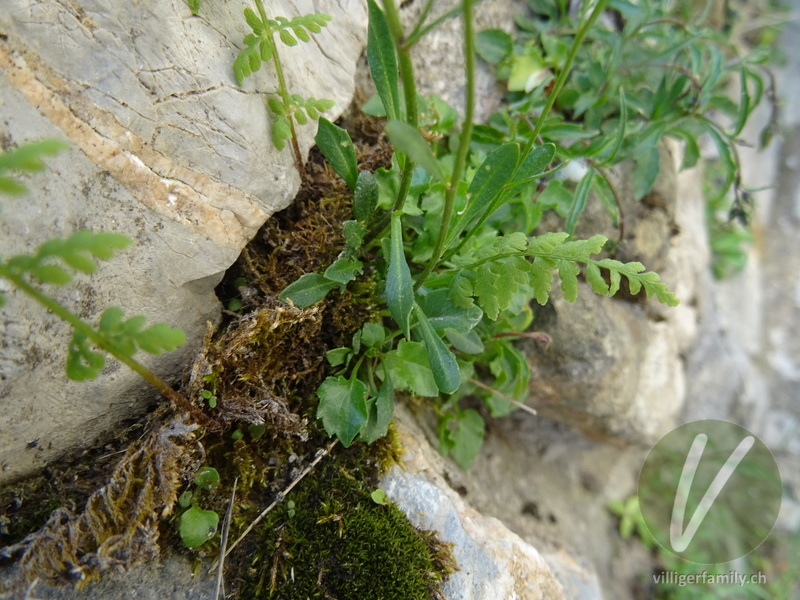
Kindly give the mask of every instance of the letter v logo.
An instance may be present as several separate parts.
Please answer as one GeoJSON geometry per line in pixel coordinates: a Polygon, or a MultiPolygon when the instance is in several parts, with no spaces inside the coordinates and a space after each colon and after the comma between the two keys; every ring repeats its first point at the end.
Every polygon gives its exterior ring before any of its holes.
{"type": "Polygon", "coordinates": [[[745,437],[733,451],[717,474],[692,515],[687,527],[683,531],[683,526],[687,502],[695,475],[705,449],[708,438],[706,434],[698,434],[694,439],[686,458],[676,492],[673,508],[669,534],[670,544],[675,552],[684,552],[688,547],[721,491],[754,443],[756,439],[752,436],[745,437]]]}
{"type": "Polygon", "coordinates": [[[644,461],[639,475],[638,498],[642,518],[650,534],[666,550],[685,560],[701,564],[722,564],[736,559],[755,549],[767,538],[775,523],[780,509],[783,487],[777,464],[769,449],[754,433],[736,424],[719,420],[700,420],[682,425],[668,433],[657,442],[644,461]]]}

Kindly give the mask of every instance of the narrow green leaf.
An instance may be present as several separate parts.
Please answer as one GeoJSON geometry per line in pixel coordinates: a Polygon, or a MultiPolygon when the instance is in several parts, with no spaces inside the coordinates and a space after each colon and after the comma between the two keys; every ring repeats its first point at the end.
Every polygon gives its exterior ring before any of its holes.
{"type": "Polygon", "coordinates": [[[284,44],[291,47],[297,45],[297,40],[293,37],[291,33],[285,29],[281,29],[279,33],[279,37],[284,44]]]}
{"type": "Polygon", "coordinates": [[[293,31],[297,38],[304,42],[310,41],[310,36],[306,30],[301,26],[296,25],[292,27],[292,31],[293,31]]]}
{"type": "Polygon", "coordinates": [[[59,266],[50,264],[40,264],[30,269],[29,273],[42,283],[57,285],[67,285],[72,279],[69,273],[59,266]]]}
{"type": "Polygon", "coordinates": [[[295,306],[299,308],[306,308],[323,299],[329,291],[338,285],[337,282],[328,279],[322,275],[314,273],[307,273],[285,288],[279,295],[279,299],[284,302],[290,302],[295,306]]]}
{"type": "Polygon", "coordinates": [[[355,190],[358,176],[356,153],[351,139],[348,133],[324,118],[320,118],[318,131],[315,138],[317,145],[336,173],[340,175],[351,190],[355,190]]]}
{"type": "Polygon", "coordinates": [[[406,123],[391,119],[386,126],[386,132],[390,140],[397,150],[406,154],[414,162],[419,164],[430,174],[440,181],[445,181],[445,176],[440,166],[432,153],[431,149],[417,129],[406,123]]]}
{"type": "Polygon", "coordinates": [[[156,323],[136,334],[135,339],[137,344],[142,350],[151,354],[158,355],[163,351],[171,352],[186,342],[186,334],[182,330],[170,327],[167,323],[156,323]]]}
{"type": "Polygon", "coordinates": [[[569,214],[565,223],[565,232],[571,235],[573,234],[579,216],[584,209],[590,188],[595,174],[593,169],[589,169],[579,183],[574,195],[569,214]]]}
{"type": "Polygon", "coordinates": [[[122,234],[107,232],[100,232],[96,233],[89,230],[80,230],[65,240],[65,245],[64,249],[67,251],[87,251],[99,260],[107,260],[113,257],[117,252],[126,248],[131,245],[133,241],[128,237],[122,234]]]}
{"type": "Polygon", "coordinates": [[[9,195],[21,195],[28,191],[27,187],[11,178],[2,176],[0,176],[0,191],[9,195]]]}
{"type": "Polygon", "coordinates": [[[0,153],[0,174],[7,170],[40,171],[45,167],[42,157],[46,155],[53,155],[68,148],[67,144],[59,140],[49,139],[25,144],[14,149],[0,153]]]}
{"type": "Polygon", "coordinates": [[[614,141],[609,154],[600,164],[600,166],[604,166],[612,164],[616,157],[621,147],[625,137],[627,122],[627,110],[626,97],[624,92],[624,88],[620,86],[619,91],[620,113],[620,118],[616,130],[614,141]]]}
{"type": "Polygon", "coordinates": [[[367,390],[366,385],[354,376],[350,381],[341,376],[335,378],[329,377],[318,387],[317,394],[320,400],[317,411],[317,418],[322,420],[324,428],[329,435],[336,435],[344,447],[348,447],[368,420],[367,406],[366,402],[367,390]]]}
{"type": "Polygon", "coordinates": [[[467,205],[462,214],[458,215],[457,219],[452,227],[447,246],[452,245],[462,232],[474,219],[482,216],[493,205],[493,201],[501,195],[506,185],[515,173],[519,156],[519,145],[515,143],[506,143],[492,151],[478,168],[467,190],[467,205]]]}
{"type": "Polygon", "coordinates": [[[635,160],[635,164],[632,175],[634,198],[638,200],[642,199],[650,190],[659,172],[660,164],[660,157],[658,149],[655,145],[647,149],[638,153],[635,160]]]}
{"type": "Polygon", "coordinates": [[[398,211],[392,214],[391,221],[390,256],[386,279],[385,292],[390,313],[403,332],[406,338],[410,338],[410,315],[414,305],[414,294],[410,271],[405,258],[401,222],[402,213],[398,211]]]}
{"type": "Polygon", "coordinates": [[[273,114],[278,115],[285,115],[286,113],[285,108],[283,102],[279,98],[275,97],[269,97],[267,101],[268,107],[273,114]]]}
{"type": "Polygon", "coordinates": [[[264,31],[265,27],[264,23],[261,20],[251,8],[244,8],[244,16],[247,23],[251,28],[255,34],[259,35],[264,31]]]}
{"type": "Polygon", "coordinates": [[[373,0],[368,0],[369,23],[368,32],[367,57],[372,77],[388,118],[394,120],[401,119],[399,87],[398,80],[398,65],[393,38],[389,29],[384,13],[373,0]]]}
{"type": "Polygon", "coordinates": [[[358,173],[357,181],[355,188],[353,205],[354,215],[357,220],[365,223],[369,221],[376,209],[379,197],[379,187],[377,181],[371,172],[363,170],[358,173]]]}
{"type": "Polygon", "coordinates": [[[435,331],[420,307],[415,305],[417,319],[428,353],[429,360],[434,379],[440,391],[447,394],[454,393],[460,385],[460,370],[455,357],[435,331]]]}
{"type": "Polygon", "coordinates": [[[262,62],[266,62],[270,61],[273,55],[273,48],[271,40],[264,38],[259,43],[259,47],[260,57],[262,62]]]}

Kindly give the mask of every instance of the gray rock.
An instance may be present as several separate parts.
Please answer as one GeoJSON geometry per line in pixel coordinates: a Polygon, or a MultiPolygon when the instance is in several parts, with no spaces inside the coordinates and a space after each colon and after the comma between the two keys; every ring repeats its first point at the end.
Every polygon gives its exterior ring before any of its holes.
{"type": "MultiPolygon", "coordinates": [[[[203,2],[201,17],[192,17],[184,0],[114,4],[92,1],[81,3],[9,0],[0,15],[0,141],[5,147],[43,138],[68,140],[72,149],[48,161],[49,170],[28,179],[31,194],[3,201],[0,229],[4,255],[29,252],[49,238],[67,235],[81,228],[121,231],[136,240],[131,250],[103,265],[92,278],[78,277],[75,284],[52,292],[65,306],[92,323],[107,305],[121,305],[129,315],[144,314],[151,321],[165,321],[186,331],[189,342],[176,353],[143,361],[170,381],[179,375],[198,347],[209,321],[216,322],[221,310],[213,290],[241,250],[269,216],[292,201],[300,182],[289,149],[279,153],[271,146],[264,93],[276,90],[275,73],[267,66],[239,87],[232,76],[232,62],[248,29],[241,14],[246,2],[203,2]]],[[[66,381],[63,368],[70,329],[27,298],[4,286],[9,301],[0,314],[0,394],[4,407],[0,420],[0,482],[10,481],[36,470],[74,446],[88,444],[123,419],[139,412],[157,396],[133,374],[112,361],[97,382],[78,384],[66,381]]],[[[337,103],[327,116],[334,119],[351,101],[356,63],[366,38],[366,7],[359,0],[342,0],[317,7],[308,2],[283,0],[269,5],[275,15],[295,16],[326,9],[335,19],[312,42],[280,50],[290,90],[303,96],[328,97],[337,103]]],[[[314,126],[298,129],[303,153],[313,144],[314,126]]]]}
{"type": "Polygon", "coordinates": [[[449,600],[493,600],[498,598],[526,600],[567,598],[561,585],[548,564],[536,549],[510,530],[498,519],[481,515],[468,505],[447,483],[442,475],[445,471],[442,460],[404,409],[400,406],[397,417],[404,451],[403,465],[393,467],[381,482],[381,487],[406,515],[411,523],[422,529],[438,531],[440,540],[454,543],[453,549],[459,568],[443,585],[444,596],[449,600]]]}

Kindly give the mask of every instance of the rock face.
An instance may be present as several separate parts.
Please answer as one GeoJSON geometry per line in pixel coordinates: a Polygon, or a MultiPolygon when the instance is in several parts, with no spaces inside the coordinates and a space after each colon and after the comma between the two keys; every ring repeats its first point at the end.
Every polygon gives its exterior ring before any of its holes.
{"type": "MultiPolygon", "coordinates": [[[[241,14],[246,2],[203,2],[200,17],[193,17],[184,0],[154,0],[110,5],[92,0],[81,3],[8,0],[0,13],[0,140],[4,149],[42,138],[66,139],[72,149],[49,161],[49,170],[26,181],[32,192],[20,198],[3,199],[0,233],[3,256],[29,252],[49,238],[65,236],[81,228],[118,231],[136,240],[132,248],[105,265],[90,279],[79,277],[74,285],[52,292],[59,301],[91,323],[109,305],[122,306],[128,315],[143,314],[151,321],[165,321],[186,331],[189,342],[175,353],[145,362],[165,378],[178,376],[220,310],[213,288],[265,220],[292,200],[300,183],[289,149],[279,153],[271,146],[264,93],[276,90],[276,79],[270,64],[238,87],[231,66],[248,28],[241,14]]],[[[122,419],[141,411],[156,396],[132,373],[112,362],[97,381],[80,384],[66,381],[63,367],[70,330],[23,295],[4,288],[9,301],[0,314],[0,399],[0,483],[10,481],[43,466],[69,448],[89,443],[122,419]]],[[[301,48],[280,48],[289,90],[305,97],[328,97],[337,103],[327,116],[334,119],[352,99],[355,66],[366,39],[366,8],[360,0],[340,0],[317,7],[313,2],[284,0],[270,4],[271,15],[294,16],[325,10],[335,16],[328,27],[301,48]]],[[[303,153],[313,144],[314,126],[298,128],[303,153]]]]}
{"type": "MultiPolygon", "coordinates": [[[[626,165],[619,167],[616,177],[626,219],[626,229],[617,254],[619,261],[640,261],[650,270],[657,271],[682,302],[678,307],[669,308],[650,300],[598,296],[584,283],[575,303],[566,302],[556,293],[548,306],[535,308],[534,328],[550,334],[552,342],[546,349],[530,346],[532,375],[530,403],[543,413],[579,428],[590,437],[628,444],[651,444],[675,425],[686,398],[685,367],[682,356],[694,341],[697,329],[697,312],[694,306],[700,274],[709,266],[708,237],[703,224],[704,201],[698,171],[688,171],[678,175],[675,157],[679,155],[676,145],[664,142],[661,148],[661,173],[650,193],[641,202],[633,199],[626,165]]],[[[597,205],[587,213],[577,237],[587,237],[601,230],[610,240],[620,235],[611,228],[603,232],[604,210],[597,205]]]]}
{"type": "Polygon", "coordinates": [[[451,488],[442,476],[444,470],[443,461],[425,439],[425,435],[401,407],[396,416],[405,453],[402,467],[394,466],[382,480],[381,487],[417,528],[439,531],[439,540],[454,543],[453,551],[459,568],[442,586],[443,595],[450,600],[493,600],[497,598],[528,600],[555,600],[571,597],[565,595],[561,585],[548,564],[535,548],[524,541],[496,518],[484,516],[473,509],[451,488]]]}

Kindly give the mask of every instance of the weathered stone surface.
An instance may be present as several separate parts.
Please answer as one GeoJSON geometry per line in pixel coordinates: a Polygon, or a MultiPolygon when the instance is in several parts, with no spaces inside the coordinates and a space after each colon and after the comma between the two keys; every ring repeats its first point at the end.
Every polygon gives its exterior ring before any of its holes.
{"type": "MultiPolygon", "coordinates": [[[[626,217],[625,237],[619,247],[617,258],[624,261],[640,261],[650,270],[657,270],[682,302],[676,309],[659,305],[654,299],[644,302],[595,296],[587,285],[582,285],[577,302],[568,304],[556,291],[549,306],[537,308],[533,328],[549,333],[553,342],[545,349],[531,345],[532,370],[530,403],[546,414],[578,427],[587,434],[596,438],[627,443],[651,444],[675,424],[685,399],[685,369],[682,357],[697,333],[697,317],[694,305],[699,275],[710,264],[703,222],[703,199],[697,172],[677,173],[675,163],[678,148],[665,143],[662,147],[662,172],[651,193],[641,203],[633,200],[625,168],[621,168],[616,178],[626,217]]],[[[586,216],[577,237],[585,237],[598,231],[586,229],[603,219],[590,212],[586,216]]],[[[610,238],[616,233],[607,230],[606,235],[610,238]]]]}
{"type": "MultiPolygon", "coordinates": [[[[292,199],[300,183],[290,151],[278,152],[271,146],[264,93],[276,90],[275,74],[268,65],[239,88],[233,77],[231,64],[248,29],[241,15],[245,2],[203,2],[200,18],[192,16],[184,0],[116,3],[9,0],[0,13],[0,143],[4,148],[43,138],[65,139],[73,149],[49,161],[50,169],[27,180],[32,192],[20,198],[3,199],[0,233],[3,256],[30,251],[51,237],[67,235],[80,228],[120,231],[135,239],[134,247],[103,266],[93,278],[79,277],[74,285],[53,292],[60,302],[91,322],[109,305],[121,305],[128,314],[144,314],[152,321],[166,321],[187,331],[188,343],[175,354],[145,361],[164,377],[173,378],[188,364],[210,322],[220,315],[213,288],[263,222],[292,199]]],[[[11,291],[0,316],[0,395],[4,408],[0,421],[0,483],[36,470],[75,444],[87,444],[122,419],[139,411],[155,397],[132,373],[112,362],[98,381],[82,384],[67,382],[62,370],[70,330],[21,294],[11,291]]],[[[312,42],[280,50],[290,90],[306,97],[328,97],[336,102],[331,118],[345,109],[352,95],[355,65],[366,38],[366,6],[359,0],[341,0],[321,6],[302,0],[272,2],[272,14],[292,16],[325,10],[335,18],[312,42]]],[[[299,127],[301,148],[305,153],[313,141],[314,126],[299,127]]]]}
{"type": "MultiPolygon", "coordinates": [[[[425,94],[436,94],[451,104],[463,115],[464,111],[466,86],[463,41],[463,20],[458,15],[445,21],[426,35],[413,47],[412,58],[418,80],[418,92],[425,94]]],[[[528,3],[517,0],[486,0],[478,5],[474,11],[475,31],[492,28],[499,28],[511,33],[515,32],[514,16],[526,13],[528,3]]],[[[504,89],[496,83],[493,68],[479,59],[476,71],[476,103],[475,110],[476,120],[481,122],[500,107],[504,89]]],[[[400,13],[407,31],[416,25],[424,4],[420,2],[409,3],[400,13]]],[[[454,0],[440,1],[435,4],[425,23],[430,23],[457,4],[454,0]]]]}
{"type": "Polygon", "coordinates": [[[460,569],[442,586],[446,598],[454,600],[494,600],[498,598],[526,600],[546,599],[555,600],[567,597],[547,563],[537,550],[503,525],[498,519],[481,515],[468,505],[447,483],[441,474],[445,471],[442,459],[426,440],[423,433],[401,406],[397,416],[402,443],[405,449],[402,467],[393,467],[382,481],[381,487],[416,527],[439,532],[440,539],[454,544],[453,550],[460,569]]]}

